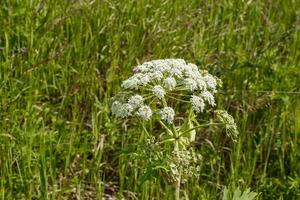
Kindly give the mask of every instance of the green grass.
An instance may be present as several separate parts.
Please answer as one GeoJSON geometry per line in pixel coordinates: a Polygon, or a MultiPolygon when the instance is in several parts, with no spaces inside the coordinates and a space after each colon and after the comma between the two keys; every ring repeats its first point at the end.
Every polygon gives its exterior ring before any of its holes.
{"type": "Polygon", "coordinates": [[[220,0],[193,1],[167,0],[113,1],[99,0],[90,1],[78,0],[59,1],[55,0],[2,0],[0,4],[0,180],[0,199],[100,199],[105,196],[111,195],[128,199],[172,199],[173,190],[161,181],[141,184],[141,175],[138,163],[130,162],[124,153],[135,147],[140,136],[140,128],[131,128],[130,122],[124,123],[112,117],[109,110],[111,99],[120,89],[120,82],[130,75],[132,66],[147,60],[172,57],[182,58],[197,65],[222,79],[224,84],[217,97],[217,107],[226,110],[233,115],[239,127],[240,135],[236,144],[224,139],[224,134],[210,130],[198,133],[196,145],[203,158],[200,178],[192,179],[182,186],[183,199],[220,199],[225,185],[232,192],[239,186],[244,191],[247,187],[260,194],[258,199],[300,199],[300,0],[266,0],[262,1],[220,0]]]}

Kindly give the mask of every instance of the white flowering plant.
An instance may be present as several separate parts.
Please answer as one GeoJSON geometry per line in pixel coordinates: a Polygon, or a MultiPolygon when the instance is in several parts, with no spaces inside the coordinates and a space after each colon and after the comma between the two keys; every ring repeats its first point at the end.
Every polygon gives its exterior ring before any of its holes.
{"type": "Polygon", "coordinates": [[[179,200],[180,192],[180,185],[185,176],[189,174],[189,169],[196,167],[190,163],[197,163],[198,157],[187,148],[195,139],[197,129],[205,126],[224,125],[229,136],[234,139],[237,137],[237,129],[233,119],[225,110],[214,110],[217,121],[204,124],[200,123],[198,119],[203,112],[212,111],[216,104],[214,96],[217,92],[217,88],[222,84],[221,80],[204,70],[200,70],[195,64],[188,63],[181,59],[163,59],[146,62],[137,66],[133,70],[134,74],[126,80],[122,82],[123,93],[122,98],[115,97],[111,107],[112,114],[119,118],[137,118],[141,123],[146,134],[141,135],[141,141],[151,138],[156,141],[156,145],[160,146],[163,157],[168,158],[167,166],[155,168],[165,170],[171,177],[175,177],[175,197],[179,200]],[[149,122],[160,124],[161,130],[159,134],[151,130],[147,130],[145,123],[149,122]]]}

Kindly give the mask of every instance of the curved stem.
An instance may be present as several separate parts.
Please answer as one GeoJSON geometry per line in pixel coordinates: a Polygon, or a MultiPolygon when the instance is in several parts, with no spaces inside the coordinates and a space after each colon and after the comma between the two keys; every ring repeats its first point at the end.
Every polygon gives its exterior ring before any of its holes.
{"type": "Polygon", "coordinates": [[[205,127],[213,125],[224,125],[224,123],[208,123],[210,124],[205,124],[196,126],[192,128],[182,132],[179,136],[180,137],[185,134],[190,132],[191,131],[195,130],[202,127],[205,127]]]}
{"type": "Polygon", "coordinates": [[[177,101],[186,103],[190,101],[188,101],[184,100],[173,97],[170,95],[165,95],[171,99],[177,100],[177,101]]]}
{"type": "Polygon", "coordinates": [[[172,136],[174,136],[174,132],[173,134],[172,130],[169,129],[165,123],[163,123],[160,119],[159,122],[163,127],[164,128],[165,128],[168,134],[172,136]]]}

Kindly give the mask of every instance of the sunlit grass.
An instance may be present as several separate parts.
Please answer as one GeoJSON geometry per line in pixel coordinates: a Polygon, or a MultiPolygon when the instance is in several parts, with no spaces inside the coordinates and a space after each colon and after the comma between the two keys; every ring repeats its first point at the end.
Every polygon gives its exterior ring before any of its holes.
{"type": "Polygon", "coordinates": [[[191,199],[220,199],[225,185],[231,193],[239,187],[243,192],[248,188],[260,194],[258,199],[300,199],[300,149],[299,144],[300,124],[300,79],[299,60],[300,24],[299,1],[288,0],[284,1],[189,1],[116,1],[80,1],[33,0],[15,1],[5,0],[0,2],[0,186],[1,199],[58,199],[101,198],[108,195],[136,199],[171,199],[173,190],[159,182],[141,184],[142,176],[138,163],[130,162],[129,155],[137,146],[142,127],[132,129],[129,122],[125,123],[112,118],[109,109],[111,102],[110,98],[120,91],[121,80],[128,78],[134,65],[148,60],[162,58],[182,58],[197,65],[222,79],[224,84],[217,97],[217,108],[226,110],[233,115],[238,125],[240,133],[238,141],[234,143],[224,139],[225,133],[212,129],[204,129],[197,132],[196,148],[203,156],[200,178],[191,180],[182,186],[183,197],[191,199]]]}

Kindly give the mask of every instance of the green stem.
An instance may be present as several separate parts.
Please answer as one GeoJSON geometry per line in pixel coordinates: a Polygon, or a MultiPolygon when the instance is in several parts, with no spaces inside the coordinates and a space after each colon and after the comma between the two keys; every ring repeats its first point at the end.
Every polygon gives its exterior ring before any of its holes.
{"type": "MultiPolygon", "coordinates": [[[[176,179],[175,186],[175,200],[180,200],[180,192],[181,176],[181,170],[180,168],[178,178],[176,179]]],[[[179,135],[173,123],[172,128],[173,133],[174,131],[174,136],[176,137],[174,143],[174,151],[177,152],[179,151],[179,143],[178,141],[179,135]]]]}
{"type": "Polygon", "coordinates": [[[180,190],[181,176],[181,170],[180,170],[178,179],[176,181],[175,196],[175,200],[180,200],[180,190]]]}
{"type": "MultiPolygon", "coordinates": [[[[177,130],[176,129],[175,125],[173,123],[172,126],[170,128],[167,126],[161,121],[160,122],[162,125],[167,131],[175,139],[174,142],[174,151],[177,152],[179,151],[179,143],[178,138],[179,140],[179,134],[177,130]]],[[[180,195],[181,177],[181,170],[180,168],[178,178],[176,179],[175,186],[175,200],[180,200],[180,195]]],[[[167,105],[166,99],[164,98],[163,97],[162,102],[163,106],[166,107],[167,105]]]]}
{"type": "Polygon", "coordinates": [[[208,123],[210,124],[205,124],[196,126],[192,128],[182,132],[179,136],[180,137],[183,135],[192,131],[199,128],[204,127],[215,125],[223,125],[226,123],[208,123]]]}
{"type": "Polygon", "coordinates": [[[164,124],[160,119],[159,122],[163,127],[164,128],[165,128],[167,132],[170,136],[174,136],[174,132],[173,134],[172,130],[170,130],[166,124],[164,124]]]}

